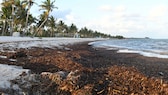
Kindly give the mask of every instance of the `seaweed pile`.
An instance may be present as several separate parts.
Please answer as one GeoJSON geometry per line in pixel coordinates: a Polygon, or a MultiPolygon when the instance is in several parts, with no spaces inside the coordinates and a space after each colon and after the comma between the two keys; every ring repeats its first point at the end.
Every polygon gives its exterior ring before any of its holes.
{"type": "MultiPolygon", "coordinates": [[[[29,69],[32,71],[29,75],[24,72],[19,77],[14,80],[11,80],[12,83],[20,88],[19,90],[5,90],[7,91],[0,90],[3,93],[11,94],[16,95],[24,95],[22,94],[31,95],[56,95],[54,94],[61,95],[147,95],[168,95],[168,81],[156,76],[151,77],[146,75],[146,73],[142,73],[140,68],[138,68],[135,66],[128,65],[125,63],[130,63],[130,60],[126,59],[122,59],[122,56],[115,53],[115,51],[111,51],[110,53],[92,48],[85,43],[80,44],[71,46],[66,46],[69,48],[57,49],[41,48],[21,49],[14,53],[2,52],[1,51],[1,55],[7,56],[7,59],[1,58],[0,64],[9,64],[23,66],[23,68],[29,69]],[[16,59],[16,61],[11,61],[8,59],[16,59]]],[[[136,56],[138,59],[137,55],[133,54],[131,55],[125,54],[124,56],[129,58],[136,56]]],[[[145,61],[140,65],[145,66],[145,61]]],[[[148,72],[153,73],[149,68],[148,72]]],[[[166,68],[161,66],[160,69],[166,68]]],[[[162,74],[160,75],[165,77],[167,77],[162,74]]],[[[151,68],[152,70],[156,68],[151,68]]],[[[155,74],[159,72],[154,72],[155,74]]],[[[160,60],[162,59],[157,59],[160,60]]],[[[142,61],[137,61],[140,62],[142,61]]]]}

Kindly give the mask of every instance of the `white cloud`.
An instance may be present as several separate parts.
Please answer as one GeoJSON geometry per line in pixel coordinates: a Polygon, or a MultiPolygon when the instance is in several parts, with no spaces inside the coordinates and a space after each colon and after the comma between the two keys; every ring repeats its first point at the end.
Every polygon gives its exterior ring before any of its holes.
{"type": "Polygon", "coordinates": [[[121,5],[114,7],[110,5],[103,5],[99,7],[99,10],[104,11],[111,12],[109,11],[114,12],[122,12],[126,10],[126,7],[123,5],[121,5]]]}
{"type": "Polygon", "coordinates": [[[110,5],[103,5],[98,8],[102,11],[112,11],[112,6],[110,5]]]}
{"type": "Polygon", "coordinates": [[[167,38],[168,32],[167,33],[168,27],[168,23],[167,25],[168,21],[167,17],[168,15],[167,16],[168,11],[168,7],[164,5],[158,5],[160,6],[156,6],[152,8],[147,16],[146,21],[147,25],[147,29],[145,30],[148,30],[148,35],[153,36],[155,38],[162,38],[160,37],[164,38],[167,38]]]}
{"type": "Polygon", "coordinates": [[[139,31],[144,31],[144,30],[146,26],[147,25],[143,23],[142,19],[143,19],[145,18],[138,14],[133,13],[131,14],[130,14],[126,12],[127,10],[128,9],[124,6],[120,6],[122,5],[114,7],[109,7],[114,10],[111,12],[109,12],[103,15],[101,18],[97,19],[96,18],[86,23],[87,27],[92,28],[90,29],[95,29],[101,32],[113,35],[119,35],[128,36],[130,34],[134,34],[135,32],[135,34],[139,31]]]}
{"type": "Polygon", "coordinates": [[[77,24],[77,28],[79,24],[78,23],[78,19],[75,14],[74,15],[71,11],[71,13],[66,15],[64,20],[67,25],[71,25],[73,22],[76,26],[77,24]]]}
{"type": "Polygon", "coordinates": [[[122,12],[126,11],[126,7],[124,5],[120,5],[116,7],[115,6],[114,11],[118,12],[122,12]]]}
{"type": "Polygon", "coordinates": [[[69,15],[68,13],[65,17],[67,18],[65,19],[72,22],[75,21],[75,16],[71,13],[69,15]]]}
{"type": "Polygon", "coordinates": [[[160,17],[165,15],[165,14],[168,10],[167,6],[163,5],[159,5],[161,6],[157,6],[152,9],[151,10],[149,14],[150,17],[160,17]]]}
{"type": "Polygon", "coordinates": [[[68,25],[71,25],[73,23],[74,24],[79,28],[84,27],[85,21],[86,20],[82,19],[76,14],[72,12],[68,13],[70,14],[65,15],[65,19],[62,20],[68,25]]]}
{"type": "Polygon", "coordinates": [[[65,20],[67,15],[71,14],[71,10],[70,9],[64,10],[56,10],[56,9],[52,11],[51,15],[55,17],[56,18],[60,19],[60,18],[64,20],[65,20]]]}
{"type": "Polygon", "coordinates": [[[107,5],[103,5],[98,8],[98,10],[99,14],[95,14],[98,16],[95,16],[92,18],[85,19],[87,18],[71,12],[65,15],[65,23],[69,24],[73,23],[75,24],[80,28],[85,26],[91,29],[101,32],[113,35],[122,35],[126,37],[148,37],[146,36],[158,38],[160,35],[165,33],[168,29],[168,21],[164,18],[161,17],[166,17],[165,14],[168,9],[166,6],[158,6],[154,8],[151,9],[150,12],[147,10],[143,13],[135,11],[132,11],[128,10],[126,6],[122,5],[116,6],[107,5]],[[157,23],[156,21],[157,19],[157,23]]]}
{"type": "Polygon", "coordinates": [[[168,7],[164,5],[161,5],[157,6],[151,9],[148,16],[148,20],[158,22],[156,21],[160,21],[161,18],[165,16],[167,11],[168,11],[168,7]]]}
{"type": "MultiPolygon", "coordinates": [[[[90,29],[95,29],[101,32],[113,35],[122,35],[128,37],[152,37],[156,38],[163,37],[163,35],[164,34],[168,34],[167,29],[168,31],[168,22],[165,17],[166,17],[166,13],[168,10],[167,6],[158,6],[154,8],[149,12],[150,11],[145,11],[150,14],[148,14],[133,12],[128,12],[127,8],[124,6],[120,6],[122,5],[114,7],[109,7],[109,9],[112,9],[112,12],[109,12],[105,14],[100,18],[92,20],[86,23],[87,27],[92,28],[90,29]],[[151,17],[154,20],[156,21],[151,21],[151,17]]],[[[167,37],[165,36],[164,36],[165,39],[167,37]]]]}

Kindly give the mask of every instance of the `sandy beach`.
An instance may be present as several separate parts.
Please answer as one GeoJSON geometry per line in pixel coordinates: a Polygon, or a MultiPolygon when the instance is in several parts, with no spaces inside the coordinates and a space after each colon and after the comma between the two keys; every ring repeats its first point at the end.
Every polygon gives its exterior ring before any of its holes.
{"type": "MultiPolygon", "coordinates": [[[[168,79],[168,59],[155,58],[145,57],[141,55],[137,54],[125,53],[118,53],[114,50],[107,50],[104,48],[95,48],[88,45],[88,42],[82,42],[72,45],[67,45],[62,48],[39,48],[19,49],[14,52],[0,52],[0,54],[8,58],[0,58],[0,64],[7,64],[12,65],[21,66],[25,69],[30,69],[32,74],[40,75],[40,83],[35,83],[28,88],[24,88],[24,92],[29,94],[33,93],[34,95],[38,93],[46,93],[51,95],[55,95],[56,92],[59,95],[124,95],[149,95],[147,94],[154,95],[168,95],[168,87],[167,83],[168,79]],[[17,59],[17,61],[12,61],[8,59],[17,59]]],[[[19,84],[15,79],[12,83],[19,84]]],[[[7,93],[2,90],[1,92],[7,93]]],[[[8,93],[11,94],[12,92],[8,93]]]]}

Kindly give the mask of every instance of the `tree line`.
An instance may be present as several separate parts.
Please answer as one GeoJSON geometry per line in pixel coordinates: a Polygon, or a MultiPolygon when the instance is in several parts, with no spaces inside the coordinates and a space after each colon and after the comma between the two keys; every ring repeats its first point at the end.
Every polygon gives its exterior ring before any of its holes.
{"type": "Polygon", "coordinates": [[[55,9],[59,9],[54,5],[55,1],[47,0],[44,1],[40,4],[38,4],[32,0],[3,0],[1,4],[0,21],[0,35],[5,36],[10,36],[14,33],[12,32],[18,32],[23,36],[27,36],[50,37],[72,37],[76,36],[85,38],[86,37],[104,37],[108,38],[115,37],[113,36],[96,31],[89,29],[86,27],[84,27],[80,29],[78,29],[76,25],[73,23],[70,25],[69,26],[65,24],[62,20],[59,20],[59,21],[51,15],[49,14],[55,9]],[[38,18],[34,17],[30,12],[31,7],[36,4],[41,8],[39,9],[44,11],[40,14],[38,18]]]}

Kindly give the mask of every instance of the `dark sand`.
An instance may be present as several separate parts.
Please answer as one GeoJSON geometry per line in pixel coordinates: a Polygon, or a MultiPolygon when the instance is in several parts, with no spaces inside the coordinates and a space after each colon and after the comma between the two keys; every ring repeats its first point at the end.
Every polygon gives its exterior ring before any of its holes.
{"type": "Polygon", "coordinates": [[[7,59],[0,58],[0,64],[11,64],[21,66],[24,68],[29,69],[34,73],[39,74],[43,72],[49,72],[54,73],[58,71],[62,71],[69,72],[78,70],[76,75],[80,75],[76,82],[72,84],[68,83],[68,79],[62,80],[61,84],[55,82],[51,79],[48,83],[43,82],[44,86],[39,86],[39,89],[46,88],[45,93],[49,93],[52,95],[56,95],[52,93],[56,93],[59,95],[117,95],[164,95],[168,94],[168,87],[167,83],[168,79],[168,59],[155,58],[145,57],[138,54],[122,53],[118,53],[114,50],[107,50],[103,48],[93,48],[92,46],[88,46],[87,42],[83,43],[79,43],[74,45],[65,46],[67,47],[63,49],[54,48],[56,49],[42,48],[20,49],[15,53],[0,52],[0,55],[7,55],[7,59]],[[17,59],[17,62],[12,62],[8,60],[12,58],[13,59],[17,59]],[[49,85],[50,81],[52,84],[49,85]]]}

